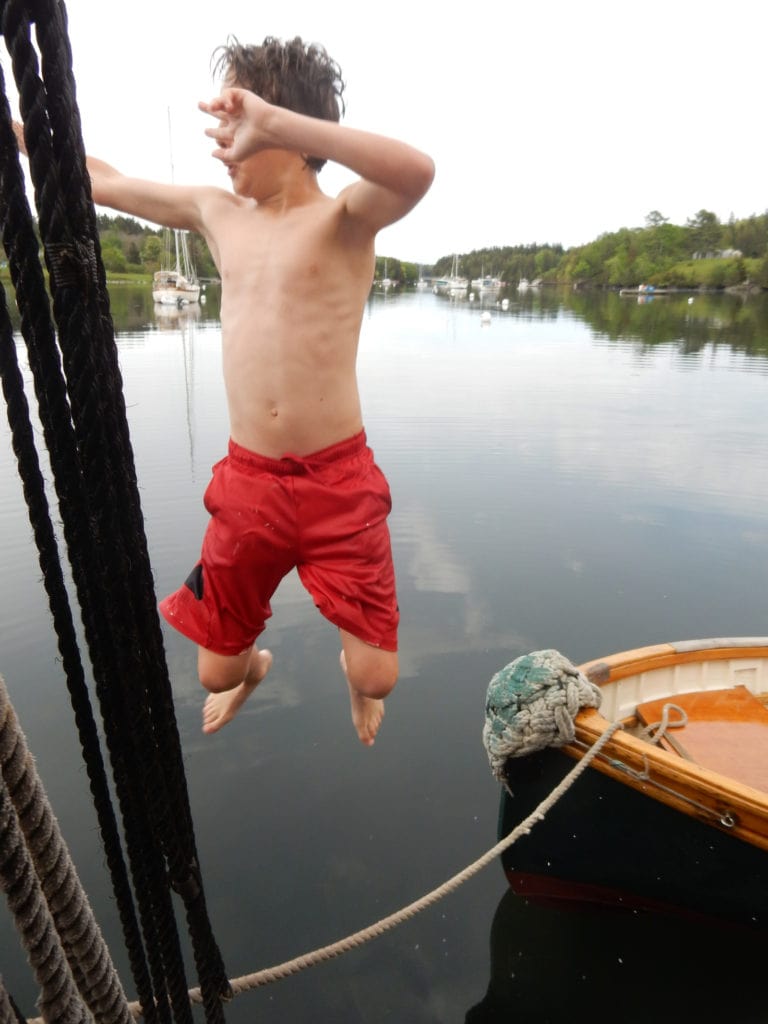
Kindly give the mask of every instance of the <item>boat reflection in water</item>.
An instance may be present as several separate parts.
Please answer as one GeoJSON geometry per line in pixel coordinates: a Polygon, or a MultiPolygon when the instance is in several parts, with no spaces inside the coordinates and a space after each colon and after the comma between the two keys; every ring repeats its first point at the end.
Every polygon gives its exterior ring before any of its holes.
{"type": "Polygon", "coordinates": [[[625,1024],[682,1021],[709,1022],[729,1020],[738,1024],[754,1024],[768,1020],[764,975],[764,944],[753,929],[650,911],[588,906],[572,902],[549,905],[535,903],[509,889],[500,901],[492,923],[490,937],[490,980],[484,999],[467,1012],[464,1024],[509,1024],[513,1022],[560,1022],[582,1017],[625,1024]]]}
{"type": "Polygon", "coordinates": [[[158,303],[154,303],[154,314],[158,330],[176,330],[180,327],[184,327],[201,319],[201,309],[199,304],[174,305],[158,303]]]}

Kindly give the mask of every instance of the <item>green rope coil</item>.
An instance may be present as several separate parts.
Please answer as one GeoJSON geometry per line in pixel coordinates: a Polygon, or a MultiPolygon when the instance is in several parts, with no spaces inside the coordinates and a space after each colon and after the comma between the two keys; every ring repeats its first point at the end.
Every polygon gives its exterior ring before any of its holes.
{"type": "Polygon", "coordinates": [[[504,781],[504,765],[509,757],[521,757],[550,746],[561,746],[573,741],[575,734],[574,718],[582,707],[599,708],[602,696],[599,688],[585,677],[569,660],[556,650],[540,650],[517,658],[494,675],[487,690],[483,739],[492,772],[499,781],[504,781]]]}

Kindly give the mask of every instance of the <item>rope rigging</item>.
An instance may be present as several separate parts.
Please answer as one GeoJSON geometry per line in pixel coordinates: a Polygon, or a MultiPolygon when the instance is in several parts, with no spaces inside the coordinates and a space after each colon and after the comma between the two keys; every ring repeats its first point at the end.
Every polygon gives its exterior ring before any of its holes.
{"type": "Polygon", "coordinates": [[[90,1021],[89,1011],[102,1024],[129,1024],[132,1018],[110,956],[81,885],[13,711],[4,684],[0,676],[0,880],[41,987],[41,1007],[52,1020],[90,1021]]]}
{"type": "Polygon", "coordinates": [[[0,978],[0,1024],[25,1024],[25,1019],[2,983],[2,978],[0,978]]]}
{"type": "Polygon", "coordinates": [[[135,984],[151,1022],[191,1021],[182,953],[170,890],[177,891],[184,905],[208,1021],[223,1021],[221,999],[229,994],[226,973],[208,920],[138,493],[113,330],[76,104],[64,4],[59,0],[0,0],[0,27],[12,62],[50,287],[49,302],[3,80],[0,107],[0,225],[15,292],[75,590],[79,606],[121,816],[131,884],[120,839],[59,554],[4,294],[0,306],[0,368],[12,438],[81,744],[118,905],[135,984]]]}

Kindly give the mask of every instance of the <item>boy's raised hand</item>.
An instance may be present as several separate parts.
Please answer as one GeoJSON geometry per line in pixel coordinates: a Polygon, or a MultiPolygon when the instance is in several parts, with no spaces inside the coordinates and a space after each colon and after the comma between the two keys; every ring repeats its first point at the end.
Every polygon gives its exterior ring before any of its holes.
{"type": "Polygon", "coordinates": [[[209,102],[199,102],[199,109],[217,119],[218,124],[205,130],[205,134],[216,142],[218,147],[211,155],[225,163],[241,160],[264,148],[275,145],[275,140],[269,137],[266,127],[266,121],[272,106],[250,91],[242,88],[231,87],[223,90],[221,94],[209,102]]]}

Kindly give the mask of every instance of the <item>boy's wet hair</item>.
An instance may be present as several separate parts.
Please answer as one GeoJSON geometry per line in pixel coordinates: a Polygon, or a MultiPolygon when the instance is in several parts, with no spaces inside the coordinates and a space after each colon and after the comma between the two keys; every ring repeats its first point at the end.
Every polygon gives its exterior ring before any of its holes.
{"type": "MultiPolygon", "coordinates": [[[[298,113],[337,122],[344,110],[343,94],[344,86],[339,65],[329,56],[323,47],[317,44],[305,44],[299,36],[285,42],[273,37],[266,37],[261,45],[243,45],[232,37],[214,52],[214,73],[219,74],[229,83],[252,91],[267,102],[286,108],[298,113]]],[[[319,157],[306,156],[306,164],[317,172],[327,162],[319,157]]]]}

